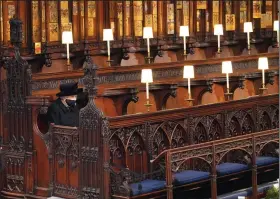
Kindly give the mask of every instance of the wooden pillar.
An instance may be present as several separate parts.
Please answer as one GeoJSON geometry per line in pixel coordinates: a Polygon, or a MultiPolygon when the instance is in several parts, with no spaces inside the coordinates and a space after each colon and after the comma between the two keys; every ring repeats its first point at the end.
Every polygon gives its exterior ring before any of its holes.
{"type": "Polygon", "coordinates": [[[257,172],[256,157],[255,139],[255,137],[253,137],[252,140],[253,153],[252,154],[252,187],[253,197],[252,197],[253,199],[257,198],[258,193],[257,186],[257,172]]]}
{"type": "Polygon", "coordinates": [[[216,170],[216,165],[215,150],[215,146],[213,143],[212,150],[212,158],[213,156],[212,163],[212,168],[211,183],[211,199],[217,199],[217,185],[216,181],[217,177],[216,170]]]}
{"type": "Polygon", "coordinates": [[[172,173],[171,160],[171,156],[170,151],[167,151],[166,156],[166,181],[167,195],[167,199],[173,199],[173,185],[172,180],[173,182],[172,173]]]}
{"type": "Polygon", "coordinates": [[[85,71],[84,82],[85,88],[88,93],[89,97],[89,101],[85,108],[80,111],[79,120],[79,160],[80,164],[79,181],[79,196],[82,198],[96,198],[94,197],[108,199],[110,190],[109,183],[109,176],[108,169],[103,169],[109,167],[109,149],[108,145],[109,137],[108,122],[101,111],[97,107],[95,104],[94,99],[97,93],[96,83],[97,79],[96,73],[97,67],[92,61],[89,54],[86,54],[86,60],[84,69],[85,71]]]}

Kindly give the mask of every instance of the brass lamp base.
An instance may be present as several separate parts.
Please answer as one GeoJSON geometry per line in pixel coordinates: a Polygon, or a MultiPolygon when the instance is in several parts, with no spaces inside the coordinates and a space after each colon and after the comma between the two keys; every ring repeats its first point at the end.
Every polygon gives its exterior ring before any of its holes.
{"type": "Polygon", "coordinates": [[[67,67],[68,71],[71,71],[72,69],[70,61],[70,59],[67,59],[67,67]]]}
{"type": "Polygon", "coordinates": [[[233,93],[230,93],[228,92],[224,94],[227,98],[227,101],[230,101],[233,95],[233,93]]]}
{"type": "Polygon", "coordinates": [[[152,59],[154,58],[149,56],[144,58],[146,59],[144,60],[147,60],[147,64],[150,64],[152,59]]]}
{"type": "Polygon", "coordinates": [[[144,104],[147,108],[148,113],[150,110],[150,106],[152,106],[152,103],[151,105],[148,99],[146,104],[144,104]]]}
{"type": "Polygon", "coordinates": [[[109,60],[105,61],[108,63],[108,66],[111,66],[111,63],[115,60],[109,60]]]}
{"type": "Polygon", "coordinates": [[[262,90],[261,91],[261,95],[263,95],[265,90],[269,89],[267,87],[263,87],[258,89],[262,90]]]}
{"type": "Polygon", "coordinates": [[[193,105],[194,99],[189,98],[187,99],[184,100],[189,102],[189,105],[193,105]]]}

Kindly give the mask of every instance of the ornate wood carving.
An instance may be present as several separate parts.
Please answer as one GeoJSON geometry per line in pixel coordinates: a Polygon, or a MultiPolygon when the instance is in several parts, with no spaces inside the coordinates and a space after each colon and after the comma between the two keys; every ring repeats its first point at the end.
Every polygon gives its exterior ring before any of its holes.
{"type": "MultiPolygon", "coordinates": [[[[136,81],[140,82],[141,78],[141,70],[134,71],[130,70],[126,71],[117,72],[111,73],[111,72],[99,74],[98,84],[117,83],[127,82],[132,81],[136,81]]],[[[61,78],[53,79],[53,77],[48,80],[35,80],[32,85],[32,90],[49,89],[53,89],[59,87],[60,83],[64,83],[68,82],[79,81],[80,86],[84,84],[82,77],[80,79],[81,73],[72,77],[71,76],[66,80],[61,78]]],[[[181,78],[183,75],[183,69],[182,65],[185,63],[181,63],[179,67],[173,68],[164,67],[159,69],[153,70],[153,76],[154,80],[164,80],[170,78],[181,78]]],[[[196,65],[195,70],[195,74],[205,76],[203,75],[214,73],[221,73],[221,65],[216,63],[211,64],[206,64],[196,65]]],[[[236,60],[233,64],[233,71],[236,71],[244,69],[257,69],[257,57],[254,59],[250,59],[245,61],[243,60],[236,60]]],[[[279,61],[278,57],[269,57],[269,66],[279,66],[279,61]]],[[[123,66],[118,69],[122,70],[123,66]]]]}
{"type": "Polygon", "coordinates": [[[104,165],[109,164],[109,133],[108,126],[107,122],[102,113],[96,106],[94,102],[94,98],[97,92],[96,86],[97,78],[96,73],[97,67],[92,61],[90,57],[86,51],[86,60],[84,66],[85,75],[83,80],[84,82],[85,88],[89,95],[89,101],[87,105],[80,111],[79,138],[79,147],[80,153],[79,157],[80,165],[79,190],[79,194],[81,198],[92,198],[99,199],[108,198],[109,194],[108,184],[109,182],[109,178],[108,171],[104,169],[104,165]],[[90,170],[87,168],[91,168],[90,170]]]}
{"type": "Polygon", "coordinates": [[[7,108],[7,132],[8,137],[3,139],[7,141],[8,149],[5,157],[6,167],[6,179],[4,189],[10,192],[23,193],[21,194],[32,192],[34,185],[28,183],[33,181],[34,176],[30,174],[34,166],[32,159],[33,154],[32,147],[32,138],[31,107],[26,102],[26,97],[31,95],[31,67],[20,55],[20,49],[22,42],[22,22],[18,19],[14,18],[10,20],[10,36],[14,51],[14,56],[6,58],[3,66],[6,70],[7,84],[7,100],[5,105],[7,108]]]}

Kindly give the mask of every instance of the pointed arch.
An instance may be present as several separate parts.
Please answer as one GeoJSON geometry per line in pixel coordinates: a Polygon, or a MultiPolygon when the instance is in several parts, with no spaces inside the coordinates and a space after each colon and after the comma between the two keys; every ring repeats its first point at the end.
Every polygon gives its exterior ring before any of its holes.
{"type": "Polygon", "coordinates": [[[128,168],[132,171],[140,173],[144,173],[147,172],[147,152],[145,148],[144,142],[140,134],[136,131],[135,130],[129,138],[126,147],[126,160],[128,168]]]}
{"type": "Polygon", "coordinates": [[[177,124],[174,129],[171,135],[171,142],[170,144],[171,148],[183,147],[183,146],[187,145],[189,140],[187,132],[182,126],[181,124],[177,124]]]}
{"type": "Polygon", "coordinates": [[[208,138],[206,129],[202,123],[200,121],[195,128],[193,136],[194,144],[196,144],[206,142],[208,141],[208,138]]]}

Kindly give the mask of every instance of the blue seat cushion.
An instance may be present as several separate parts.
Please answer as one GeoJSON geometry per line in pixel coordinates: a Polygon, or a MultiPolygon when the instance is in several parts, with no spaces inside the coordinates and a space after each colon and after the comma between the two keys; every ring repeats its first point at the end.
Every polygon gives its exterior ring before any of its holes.
{"type": "Polygon", "coordinates": [[[217,164],[216,169],[218,174],[221,175],[225,175],[234,173],[242,171],[248,169],[248,165],[237,163],[223,163],[218,165],[217,164]]]}
{"type": "Polygon", "coordinates": [[[148,193],[159,190],[164,189],[166,185],[166,181],[154,180],[147,179],[140,182],[131,184],[129,185],[132,191],[132,194],[133,196],[148,193]],[[138,188],[140,183],[142,187],[142,188],[140,191],[138,188]]]}
{"type": "Polygon", "coordinates": [[[261,157],[257,157],[256,160],[256,165],[259,166],[263,166],[271,164],[276,163],[279,161],[279,158],[275,157],[263,156],[259,156],[261,157]]]}
{"type": "Polygon", "coordinates": [[[209,172],[198,171],[192,170],[187,170],[185,171],[184,171],[176,173],[173,174],[175,182],[173,182],[177,185],[179,185],[195,182],[209,178],[210,174],[209,172]]]}

